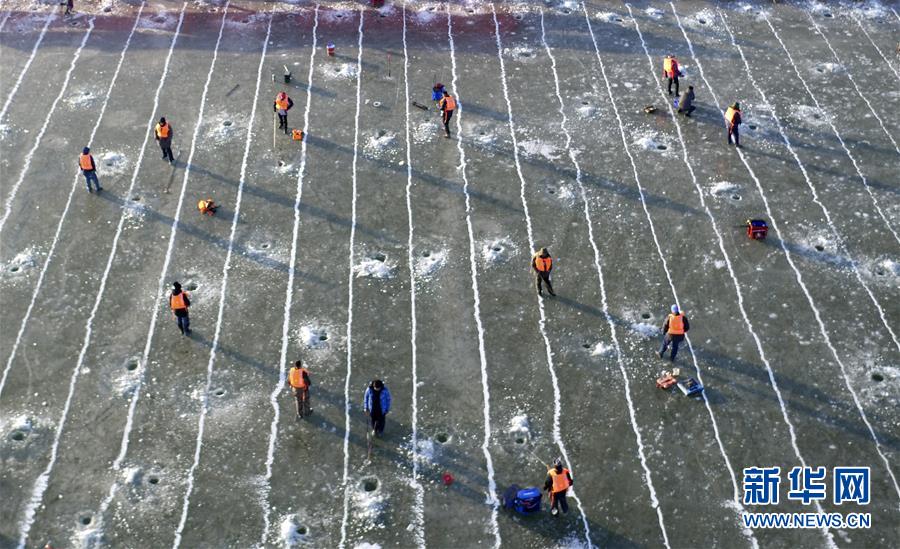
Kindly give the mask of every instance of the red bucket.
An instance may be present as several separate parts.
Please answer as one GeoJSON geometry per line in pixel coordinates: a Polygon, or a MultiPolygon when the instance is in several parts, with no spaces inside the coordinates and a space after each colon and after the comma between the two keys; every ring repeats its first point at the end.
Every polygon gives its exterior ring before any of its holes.
{"type": "Polygon", "coordinates": [[[326,47],[327,52],[328,56],[334,56],[335,54],[335,46],[333,43],[329,42],[326,47]]]}

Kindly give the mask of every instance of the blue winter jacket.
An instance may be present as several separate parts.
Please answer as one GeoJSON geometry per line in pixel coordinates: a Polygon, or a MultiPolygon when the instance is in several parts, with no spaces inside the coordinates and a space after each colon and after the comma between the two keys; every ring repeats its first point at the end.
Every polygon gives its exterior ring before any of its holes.
{"type": "MultiPolygon", "coordinates": [[[[391,406],[391,395],[386,385],[385,385],[380,393],[380,401],[382,413],[386,415],[389,411],[391,406]]],[[[373,389],[371,387],[367,387],[364,398],[364,407],[366,412],[370,412],[372,408],[373,389]]]]}

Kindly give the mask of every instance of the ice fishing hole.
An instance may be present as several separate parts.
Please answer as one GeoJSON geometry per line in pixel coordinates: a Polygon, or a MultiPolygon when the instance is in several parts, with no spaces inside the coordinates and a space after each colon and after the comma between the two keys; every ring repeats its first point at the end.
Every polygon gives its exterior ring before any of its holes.
{"type": "Polygon", "coordinates": [[[469,8],[466,10],[468,14],[469,12],[470,14],[475,13],[475,10],[472,8],[469,8]]]}
{"type": "Polygon", "coordinates": [[[283,167],[285,164],[286,163],[282,160],[278,160],[280,161],[278,163],[279,167],[283,167]]]}
{"type": "Polygon", "coordinates": [[[754,124],[748,124],[749,129],[754,130],[756,130],[758,126],[754,124]]]}
{"type": "Polygon", "coordinates": [[[646,313],[642,313],[641,316],[644,319],[650,319],[652,314],[644,312],[646,313]]]}
{"type": "Polygon", "coordinates": [[[665,145],[660,144],[655,147],[659,150],[667,150],[668,147],[665,145]]]}
{"type": "Polygon", "coordinates": [[[133,358],[128,361],[126,365],[126,369],[130,371],[132,371],[136,370],[139,364],[139,360],[135,358],[133,358]]]}
{"type": "MultiPolygon", "coordinates": [[[[304,536],[306,535],[308,531],[307,527],[301,525],[297,525],[296,527],[296,531],[298,535],[304,536]]],[[[384,15],[381,16],[384,17],[384,15]]]]}
{"type": "Polygon", "coordinates": [[[523,51],[519,53],[519,57],[526,58],[531,57],[532,53],[527,51],[523,51]]]}
{"type": "Polygon", "coordinates": [[[443,444],[448,442],[450,438],[450,436],[446,433],[438,433],[435,438],[439,443],[443,444]]]}
{"type": "Polygon", "coordinates": [[[588,343],[584,343],[583,345],[582,343],[582,347],[586,349],[590,349],[591,347],[592,346],[588,343]]]}
{"type": "Polygon", "coordinates": [[[424,251],[423,253],[422,251],[422,256],[428,258],[426,257],[430,257],[431,253],[430,251],[424,251]]]}
{"type": "Polygon", "coordinates": [[[818,251],[821,252],[825,251],[824,250],[824,246],[819,244],[818,244],[813,247],[818,251]]]}
{"type": "Polygon", "coordinates": [[[379,17],[381,18],[385,18],[386,16],[383,12],[379,12],[379,17]]]}
{"type": "Polygon", "coordinates": [[[132,201],[137,202],[141,200],[141,197],[136,195],[131,198],[132,201]]]}
{"type": "Polygon", "coordinates": [[[571,10],[567,8],[566,8],[561,11],[565,14],[570,14],[571,12],[571,10]]]}
{"type": "Polygon", "coordinates": [[[486,135],[485,131],[481,130],[483,131],[479,131],[479,135],[483,136],[486,135]]]}
{"type": "Polygon", "coordinates": [[[228,127],[229,127],[232,125],[232,121],[228,120],[226,120],[223,122],[223,126],[228,127]]]}
{"type": "Polygon", "coordinates": [[[822,15],[826,18],[832,18],[833,16],[830,12],[826,12],[822,15]]]}
{"type": "Polygon", "coordinates": [[[386,130],[381,129],[383,130],[378,130],[376,133],[378,138],[383,137],[387,134],[386,130]]]}
{"type": "Polygon", "coordinates": [[[737,194],[733,194],[732,193],[731,198],[736,201],[739,201],[743,198],[739,195],[737,194]]]}
{"type": "Polygon", "coordinates": [[[372,103],[373,107],[377,107],[375,108],[381,107],[382,103],[379,101],[375,101],[372,103]]]}
{"type": "Polygon", "coordinates": [[[214,391],[215,396],[221,397],[225,395],[226,393],[226,391],[224,389],[220,388],[214,391]]]}
{"type": "Polygon", "coordinates": [[[19,271],[20,269],[20,267],[15,265],[10,267],[9,271],[14,273],[19,271]]]}
{"type": "Polygon", "coordinates": [[[375,260],[380,262],[384,262],[386,259],[386,255],[385,255],[381,253],[372,253],[370,257],[375,260]]]}
{"type": "Polygon", "coordinates": [[[502,251],[502,247],[498,246],[495,246],[491,249],[495,252],[500,252],[502,251]]]}
{"type": "Polygon", "coordinates": [[[320,340],[318,341],[326,341],[328,340],[328,336],[325,334],[321,334],[318,339],[320,340]]]}
{"type": "Polygon", "coordinates": [[[80,524],[86,526],[90,525],[92,521],[92,517],[89,515],[82,515],[79,519],[80,524]]]}
{"type": "Polygon", "coordinates": [[[816,70],[818,72],[823,73],[825,72],[824,68],[820,67],[817,67],[816,70]]]}
{"type": "Polygon", "coordinates": [[[149,484],[154,485],[158,484],[160,479],[156,476],[150,476],[148,479],[149,484]]]}
{"type": "Polygon", "coordinates": [[[11,439],[15,441],[22,441],[24,440],[26,435],[23,431],[14,431],[10,436],[11,439]]]}
{"type": "Polygon", "coordinates": [[[515,443],[521,445],[525,443],[526,441],[524,437],[522,436],[517,436],[515,439],[515,443]]]}
{"type": "Polygon", "coordinates": [[[107,6],[103,8],[103,12],[108,13],[112,11],[112,7],[111,6],[107,6]]]}
{"type": "Polygon", "coordinates": [[[817,113],[813,113],[811,117],[817,120],[821,119],[821,115],[817,113]]]}
{"type": "Polygon", "coordinates": [[[554,193],[556,192],[554,188],[549,188],[548,191],[548,193],[552,194],[556,194],[554,193]]]}
{"type": "Polygon", "coordinates": [[[341,13],[337,13],[336,16],[338,18],[342,18],[345,16],[341,13]]]}
{"type": "Polygon", "coordinates": [[[263,249],[268,249],[270,246],[270,244],[268,243],[263,243],[259,246],[263,249]]]}
{"type": "Polygon", "coordinates": [[[883,375],[879,373],[873,373],[871,376],[872,380],[876,381],[877,382],[882,382],[884,379],[883,375]]]}
{"type": "Polygon", "coordinates": [[[878,276],[885,276],[885,271],[881,270],[876,270],[875,273],[878,276]]]}
{"type": "Polygon", "coordinates": [[[707,20],[703,18],[698,19],[698,21],[700,24],[705,25],[707,24],[707,20]]]}
{"type": "Polygon", "coordinates": [[[190,282],[185,285],[185,289],[188,291],[196,291],[199,287],[197,283],[193,282],[190,282]]]}
{"type": "Polygon", "coordinates": [[[521,14],[515,14],[514,17],[515,20],[520,21],[523,19],[523,15],[521,14]]]}
{"type": "Polygon", "coordinates": [[[587,105],[591,104],[587,101],[582,101],[582,103],[581,101],[582,105],[587,105]]]}
{"type": "Polygon", "coordinates": [[[365,492],[372,492],[378,489],[378,480],[374,478],[367,478],[362,480],[362,486],[365,492]]]}
{"type": "Polygon", "coordinates": [[[431,6],[427,8],[427,11],[431,12],[435,11],[436,8],[433,6],[431,6]]]}

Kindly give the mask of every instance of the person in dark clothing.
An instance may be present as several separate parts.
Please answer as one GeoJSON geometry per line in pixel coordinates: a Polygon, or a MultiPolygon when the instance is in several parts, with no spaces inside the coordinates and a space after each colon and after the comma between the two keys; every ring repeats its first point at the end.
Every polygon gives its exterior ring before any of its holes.
{"type": "Polygon", "coordinates": [[[176,320],[178,326],[182,334],[186,336],[190,335],[191,331],[189,327],[189,316],[188,309],[191,305],[189,298],[189,294],[185,291],[183,291],[180,283],[176,281],[173,284],[173,289],[169,299],[170,307],[176,320]]]}
{"type": "Polygon", "coordinates": [[[369,385],[364,396],[364,408],[366,413],[370,418],[370,422],[372,430],[377,436],[381,436],[385,428],[386,416],[390,410],[391,404],[391,395],[389,390],[380,379],[375,379],[369,385]]]}
{"type": "Polygon", "coordinates": [[[680,345],[690,328],[688,319],[679,309],[678,305],[671,305],[671,312],[667,317],[662,330],[665,335],[659,352],[660,358],[663,358],[666,351],[670,344],[672,348],[670,358],[672,362],[674,362],[680,345]]]}
{"type": "Polygon", "coordinates": [[[443,96],[439,103],[439,108],[442,113],[442,122],[444,127],[446,139],[451,137],[449,124],[453,114],[457,106],[456,101],[446,90],[442,91],[443,96]]]}
{"type": "Polygon", "coordinates": [[[172,140],[174,132],[170,124],[167,123],[165,117],[161,117],[155,128],[155,137],[158,142],[162,152],[162,160],[168,160],[172,165],[175,162],[173,153],[171,147],[172,140]]]}
{"type": "Polygon", "coordinates": [[[90,153],[90,147],[84,147],[82,153],[79,158],[79,166],[85,178],[88,192],[92,192],[91,187],[91,183],[93,182],[98,192],[102,190],[96,172],[96,165],[93,157],[90,153]]]}
{"type": "Polygon", "coordinates": [[[735,146],[740,147],[739,138],[739,127],[742,122],[742,114],[739,103],[733,103],[726,111],[725,115],[727,130],[727,141],[728,145],[731,145],[733,136],[735,146]]]}
{"type": "Polygon", "coordinates": [[[552,287],[550,276],[552,269],[552,259],[547,248],[541,248],[538,252],[533,255],[531,265],[533,271],[535,275],[535,283],[538,294],[542,296],[542,284],[546,284],[549,293],[552,297],[556,295],[552,287]]]}
{"type": "Polygon", "coordinates": [[[66,2],[61,2],[60,5],[65,5],[66,9],[64,15],[71,15],[74,10],[74,0],[66,0],[66,2]]]}
{"type": "Polygon", "coordinates": [[[551,506],[551,514],[556,517],[561,509],[563,513],[568,513],[568,506],[566,496],[569,487],[573,486],[573,481],[569,470],[563,467],[561,458],[555,458],[553,467],[549,469],[544,485],[544,489],[548,492],[551,506]]]}
{"type": "Polygon", "coordinates": [[[293,107],[294,104],[291,98],[283,91],[276,96],[273,105],[273,110],[277,113],[279,121],[279,129],[283,129],[284,133],[288,134],[289,132],[287,115],[289,110],[293,107]]]}
{"type": "Polygon", "coordinates": [[[679,100],[677,112],[683,114],[687,117],[690,117],[692,112],[697,108],[692,105],[695,97],[693,86],[689,86],[687,91],[682,94],[679,100]]]}

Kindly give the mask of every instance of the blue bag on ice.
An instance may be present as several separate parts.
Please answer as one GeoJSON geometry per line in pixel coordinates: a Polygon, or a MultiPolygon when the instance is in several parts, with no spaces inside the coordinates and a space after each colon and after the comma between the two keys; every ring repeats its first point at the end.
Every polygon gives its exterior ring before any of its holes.
{"type": "Polygon", "coordinates": [[[542,493],[538,488],[531,487],[520,490],[516,493],[514,508],[517,513],[527,514],[537,512],[541,510],[541,503],[542,493]]]}

